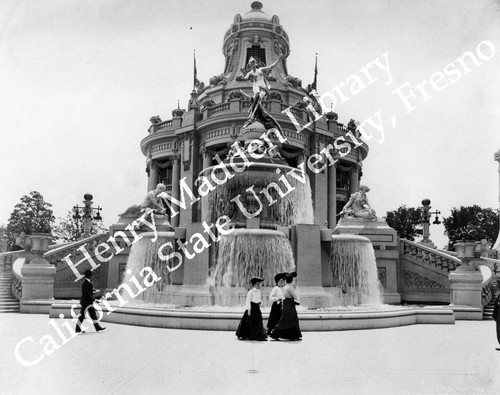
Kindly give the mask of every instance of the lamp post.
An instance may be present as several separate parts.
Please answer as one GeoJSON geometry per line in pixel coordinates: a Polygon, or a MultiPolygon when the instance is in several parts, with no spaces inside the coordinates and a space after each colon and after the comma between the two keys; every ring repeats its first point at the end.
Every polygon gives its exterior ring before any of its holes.
{"type": "Polygon", "coordinates": [[[102,208],[98,206],[97,208],[92,207],[92,202],[93,196],[87,192],[84,196],[83,207],[77,205],[72,208],[74,212],[73,217],[77,225],[78,233],[79,231],[78,221],[83,220],[83,238],[90,236],[90,226],[92,219],[97,221],[102,220],[100,213],[102,208]],[[94,211],[98,212],[92,217],[94,211]]]}
{"type": "Polygon", "coordinates": [[[421,217],[423,228],[423,240],[419,243],[428,247],[435,248],[434,243],[430,239],[430,233],[429,229],[431,216],[435,214],[435,218],[432,224],[441,224],[438,215],[441,214],[439,210],[430,211],[431,208],[430,203],[431,203],[430,199],[422,199],[422,204],[421,211],[422,209],[421,217]]]}

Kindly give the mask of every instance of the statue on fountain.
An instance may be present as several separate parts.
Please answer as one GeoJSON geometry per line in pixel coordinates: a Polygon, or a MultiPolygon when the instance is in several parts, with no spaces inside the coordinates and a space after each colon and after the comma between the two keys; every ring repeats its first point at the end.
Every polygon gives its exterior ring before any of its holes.
{"type": "Polygon", "coordinates": [[[343,218],[359,218],[367,220],[377,220],[376,212],[370,205],[367,198],[366,193],[370,191],[370,188],[364,185],[361,185],[359,191],[352,194],[350,200],[348,201],[339,215],[343,216],[343,218]]]}
{"type": "MultiPolygon", "coordinates": [[[[255,121],[261,122],[267,130],[273,128],[277,128],[282,135],[283,132],[278,122],[263,109],[262,100],[270,94],[271,87],[267,79],[266,74],[272,70],[282,58],[282,55],[279,55],[278,59],[269,66],[258,67],[257,61],[254,57],[250,57],[248,64],[249,71],[240,79],[244,80],[248,80],[252,81],[253,97],[248,96],[243,91],[239,91],[248,98],[250,98],[251,104],[249,111],[249,116],[243,127],[244,128],[255,121]]],[[[242,69],[242,73],[247,70],[242,69]]]]}
{"type": "Polygon", "coordinates": [[[148,192],[143,201],[139,206],[138,204],[130,206],[124,213],[120,214],[121,217],[125,216],[129,217],[133,216],[137,217],[136,222],[138,228],[142,222],[147,216],[152,214],[157,215],[165,215],[165,225],[171,226],[167,216],[166,212],[166,208],[162,204],[160,194],[166,192],[166,187],[163,183],[159,183],[155,189],[148,192]]]}

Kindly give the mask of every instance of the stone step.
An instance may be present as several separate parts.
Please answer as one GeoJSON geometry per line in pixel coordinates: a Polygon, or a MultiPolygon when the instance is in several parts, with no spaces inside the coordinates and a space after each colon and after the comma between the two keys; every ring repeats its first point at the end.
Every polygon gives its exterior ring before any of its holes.
{"type": "Polygon", "coordinates": [[[1,308],[0,306],[0,314],[5,313],[19,313],[20,311],[20,309],[18,308],[1,308]]]}

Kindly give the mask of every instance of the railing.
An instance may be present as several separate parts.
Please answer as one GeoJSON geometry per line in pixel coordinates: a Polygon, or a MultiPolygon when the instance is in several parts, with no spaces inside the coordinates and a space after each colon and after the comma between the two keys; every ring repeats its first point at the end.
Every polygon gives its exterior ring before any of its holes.
{"type": "Polygon", "coordinates": [[[6,269],[12,267],[12,261],[13,255],[17,254],[20,252],[18,251],[12,251],[10,252],[0,253],[0,265],[5,267],[6,269]]]}
{"type": "Polygon", "coordinates": [[[12,266],[12,270],[13,276],[11,286],[11,291],[14,296],[17,300],[20,300],[22,296],[22,278],[21,269],[24,265],[25,259],[24,257],[20,257],[22,258],[17,258],[12,266]]]}
{"type": "Polygon", "coordinates": [[[492,291],[491,287],[492,281],[494,277],[492,271],[489,267],[485,265],[480,265],[479,269],[483,277],[483,280],[481,284],[482,288],[482,305],[483,307],[487,305],[488,305],[491,300],[492,296],[492,291]]]}
{"type": "Polygon", "coordinates": [[[173,121],[171,120],[166,120],[168,121],[163,121],[159,123],[151,125],[149,131],[150,129],[150,133],[155,133],[162,129],[172,128],[173,124],[173,121]]]}
{"type": "Polygon", "coordinates": [[[402,251],[403,255],[411,256],[418,261],[429,265],[433,265],[449,272],[454,270],[462,264],[461,260],[448,254],[419,244],[405,239],[401,239],[402,251]]]}
{"type": "Polygon", "coordinates": [[[215,114],[227,111],[229,111],[230,107],[230,102],[225,102],[227,103],[223,103],[215,105],[211,107],[207,108],[207,116],[208,118],[215,114]]]}
{"type": "Polygon", "coordinates": [[[20,300],[22,291],[22,277],[20,273],[20,269],[21,268],[17,269],[17,262],[22,259],[21,267],[24,262],[24,258],[18,258],[13,265],[13,259],[14,255],[18,255],[24,253],[24,250],[20,250],[16,251],[12,251],[3,253],[0,253],[0,265],[3,265],[7,271],[11,271],[11,291],[14,296],[17,300],[20,300]],[[14,270],[14,265],[16,265],[16,270],[14,270]]]}
{"type": "Polygon", "coordinates": [[[290,108],[290,112],[298,119],[303,120],[303,111],[300,109],[296,108],[296,107],[284,104],[281,104],[281,111],[283,111],[289,108],[290,108]]]}
{"type": "Polygon", "coordinates": [[[93,250],[94,246],[100,243],[102,239],[107,239],[109,234],[105,233],[103,234],[93,235],[81,240],[74,242],[65,244],[61,246],[52,246],[55,247],[44,254],[44,258],[50,263],[56,265],[63,258],[68,255],[76,256],[82,253],[78,249],[83,245],[87,245],[87,250],[89,251],[93,250]]]}
{"type": "Polygon", "coordinates": [[[483,256],[483,257],[480,258],[484,260],[488,263],[488,267],[491,269],[495,276],[496,276],[499,274],[500,270],[500,259],[495,259],[483,256]]]}

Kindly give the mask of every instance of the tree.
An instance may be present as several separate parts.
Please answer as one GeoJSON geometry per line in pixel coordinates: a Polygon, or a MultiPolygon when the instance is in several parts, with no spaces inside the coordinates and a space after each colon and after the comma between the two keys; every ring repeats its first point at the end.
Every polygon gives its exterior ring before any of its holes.
{"type": "Polygon", "coordinates": [[[457,241],[464,240],[478,241],[484,239],[493,244],[495,242],[499,232],[499,215],[498,211],[490,208],[482,208],[476,204],[472,206],[460,206],[460,209],[452,208],[450,217],[443,218],[443,223],[445,227],[445,233],[449,239],[448,250],[454,250],[453,246],[457,241]]]}
{"type": "Polygon", "coordinates": [[[54,218],[51,204],[44,201],[43,197],[38,191],[31,191],[29,195],[25,195],[20,199],[20,203],[16,204],[14,210],[11,214],[7,226],[7,235],[9,244],[11,247],[15,244],[16,236],[23,232],[27,234],[40,233],[51,233],[54,220],[54,218]]]}
{"type": "Polygon", "coordinates": [[[421,208],[406,207],[405,205],[401,205],[397,210],[387,212],[386,221],[390,227],[396,230],[399,237],[408,240],[413,241],[417,235],[422,235],[421,218],[421,208]]]}
{"type": "MultiPolygon", "coordinates": [[[[66,242],[76,241],[80,239],[84,232],[84,226],[83,218],[78,219],[74,219],[72,210],[68,212],[65,218],[58,217],[57,223],[52,232],[59,242],[65,241],[66,242]]],[[[92,217],[90,224],[90,235],[98,234],[107,232],[108,229],[104,225],[102,220],[96,220],[92,217]]]]}

